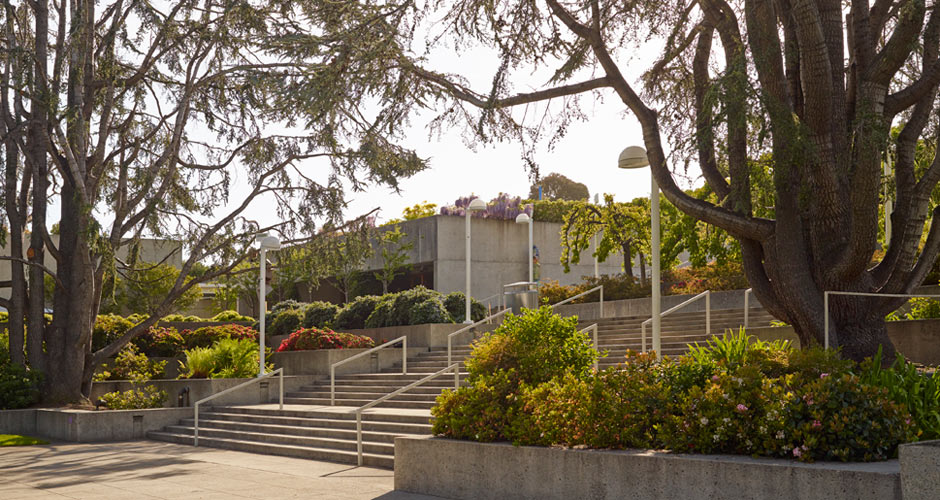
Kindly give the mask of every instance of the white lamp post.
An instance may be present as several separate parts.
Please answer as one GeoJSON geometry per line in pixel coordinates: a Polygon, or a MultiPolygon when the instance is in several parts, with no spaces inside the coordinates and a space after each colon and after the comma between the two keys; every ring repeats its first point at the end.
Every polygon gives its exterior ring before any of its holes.
{"type": "MultiPolygon", "coordinates": [[[[651,286],[652,295],[651,299],[653,340],[653,348],[657,354],[657,358],[661,360],[661,296],[660,283],[661,279],[660,260],[660,221],[659,190],[657,182],[651,171],[651,188],[650,192],[651,212],[651,240],[652,273],[651,286]]],[[[619,155],[618,164],[619,168],[630,169],[647,167],[649,163],[646,150],[638,146],[631,146],[624,149],[619,155]]]]}
{"type": "Polygon", "coordinates": [[[282,247],[279,239],[275,236],[269,236],[266,234],[261,234],[256,237],[259,243],[260,255],[259,288],[259,370],[258,377],[263,376],[265,367],[265,325],[266,303],[266,251],[271,250],[278,250],[282,247]]]}
{"type": "MultiPolygon", "coordinates": [[[[599,277],[599,264],[597,255],[598,243],[598,234],[596,231],[593,236],[594,250],[595,254],[594,257],[594,276],[597,280],[599,277]]],[[[599,205],[599,197],[598,193],[595,193],[594,200],[594,205],[599,205]]]]}
{"type": "Polygon", "coordinates": [[[465,253],[466,257],[465,268],[465,323],[469,324],[472,323],[471,314],[471,280],[470,276],[471,258],[471,212],[484,210],[487,204],[478,198],[474,198],[469,204],[465,212],[465,236],[466,246],[465,253]]]}
{"type": "Polygon", "coordinates": [[[518,224],[528,224],[528,282],[533,283],[533,259],[532,255],[533,249],[533,231],[532,218],[525,213],[521,213],[516,217],[515,222],[518,224]]]}

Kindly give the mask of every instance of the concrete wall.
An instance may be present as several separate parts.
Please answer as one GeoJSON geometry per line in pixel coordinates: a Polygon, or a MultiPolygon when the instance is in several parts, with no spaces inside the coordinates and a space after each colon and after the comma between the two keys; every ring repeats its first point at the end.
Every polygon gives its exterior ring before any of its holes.
{"type": "MultiPolygon", "coordinates": [[[[651,316],[651,298],[642,298],[604,301],[604,317],[651,316]]],[[[743,314],[744,302],[744,290],[711,292],[711,310],[717,310],[740,309],[743,314]]],[[[580,304],[566,304],[559,306],[556,310],[561,314],[565,316],[577,315],[582,320],[600,319],[600,310],[599,301],[580,304]]],[[[662,310],[664,311],[695,296],[693,295],[671,295],[662,297],[662,310]]],[[[680,312],[704,312],[706,304],[704,297],[682,308],[680,312]]],[[[751,308],[762,306],[752,293],[749,297],[748,304],[751,308]]]]}
{"type": "Polygon", "coordinates": [[[607,451],[514,446],[504,443],[481,443],[433,438],[399,438],[395,440],[395,490],[458,499],[570,499],[574,498],[613,499],[628,498],[642,500],[705,499],[862,499],[901,500],[901,481],[898,460],[876,463],[825,463],[805,464],[794,461],[722,455],[684,455],[642,450],[607,451]]]}
{"type": "Polygon", "coordinates": [[[84,410],[52,409],[9,410],[0,411],[0,433],[22,434],[62,441],[79,442],[104,442],[143,439],[148,431],[161,429],[168,425],[177,424],[179,420],[193,415],[193,408],[94,411],[84,410]]]}
{"type": "MultiPolygon", "coordinates": [[[[179,394],[182,389],[189,388],[189,406],[201,399],[238,385],[250,379],[238,378],[236,379],[192,379],[170,380],[151,380],[142,385],[155,385],[158,389],[167,391],[168,397],[164,407],[168,408],[177,407],[179,394]]],[[[273,401],[278,397],[278,381],[275,377],[264,381],[250,385],[214,400],[212,404],[223,405],[267,403],[273,401]]],[[[104,394],[115,391],[128,391],[136,386],[128,381],[93,382],[90,398],[94,402],[104,394]]],[[[284,379],[284,392],[294,391],[323,377],[318,375],[299,375],[289,376],[285,374],[284,379]]]]}
{"type": "MultiPolygon", "coordinates": [[[[269,359],[276,368],[285,368],[285,375],[314,375],[320,377],[328,377],[330,373],[330,365],[349,358],[366,351],[368,349],[326,349],[324,350],[315,350],[273,353],[269,359]]],[[[371,355],[366,355],[336,368],[336,374],[361,373],[375,372],[402,363],[402,349],[398,346],[374,351],[375,358],[371,355]]],[[[412,357],[421,352],[427,351],[427,347],[413,347],[409,344],[408,357],[412,357]]]]}
{"type": "MultiPolygon", "coordinates": [[[[393,340],[402,336],[408,336],[409,347],[446,347],[448,335],[466,326],[465,324],[442,323],[438,324],[429,324],[363,329],[347,330],[348,333],[367,336],[375,340],[377,344],[393,340]]],[[[478,332],[488,331],[497,325],[484,325],[478,328],[478,332]]],[[[468,331],[468,336],[457,340],[466,343],[472,335],[468,331]]]]}
{"type": "MultiPolygon", "coordinates": [[[[940,319],[929,319],[925,320],[918,320],[887,322],[888,335],[898,351],[911,361],[924,364],[933,365],[940,364],[940,319]]],[[[800,346],[800,341],[791,326],[783,326],[779,327],[749,328],[748,333],[762,340],[775,340],[779,339],[790,340],[796,346],[800,346]]]]}
{"type": "Polygon", "coordinates": [[[935,440],[901,445],[899,449],[899,458],[901,474],[902,491],[904,500],[935,500],[940,494],[940,441],[935,440]]]}

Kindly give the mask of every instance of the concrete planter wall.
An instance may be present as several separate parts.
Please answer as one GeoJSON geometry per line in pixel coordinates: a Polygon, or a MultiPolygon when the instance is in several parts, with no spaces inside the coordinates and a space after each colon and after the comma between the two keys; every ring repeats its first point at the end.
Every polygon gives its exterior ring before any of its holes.
{"type": "Polygon", "coordinates": [[[899,458],[901,473],[902,492],[904,500],[935,500],[940,492],[940,441],[935,440],[903,445],[899,448],[899,458]]]}
{"type": "MultiPolygon", "coordinates": [[[[345,330],[349,333],[366,336],[375,340],[377,344],[395,339],[404,335],[408,337],[409,346],[432,347],[446,347],[448,335],[466,326],[465,324],[441,323],[439,324],[427,324],[364,329],[345,330]]],[[[487,331],[498,326],[494,325],[483,325],[478,328],[478,332],[487,331]]],[[[469,334],[463,338],[456,341],[466,343],[473,336],[469,334]]]]}
{"type": "MultiPolygon", "coordinates": [[[[610,301],[604,300],[604,317],[651,316],[651,303],[650,298],[636,298],[610,301]]],[[[744,303],[744,290],[717,291],[711,294],[711,310],[740,309],[743,313],[744,303]]],[[[565,304],[556,308],[557,312],[564,316],[576,315],[582,320],[592,320],[600,318],[600,310],[599,301],[580,304],[565,304]]],[[[693,297],[695,295],[670,295],[662,297],[662,310],[664,311],[693,297]]],[[[705,300],[701,299],[683,308],[680,312],[705,312],[705,300]]],[[[760,307],[760,302],[750,293],[749,302],[749,307],[760,307]]]]}
{"type": "Polygon", "coordinates": [[[87,410],[39,409],[0,411],[0,433],[24,434],[62,441],[79,442],[102,442],[138,439],[143,439],[148,431],[161,429],[165,426],[178,423],[181,418],[192,417],[193,408],[169,408],[161,409],[91,411],[87,410]]]}
{"type": "MultiPolygon", "coordinates": [[[[925,320],[895,321],[886,323],[888,334],[897,351],[901,353],[909,360],[914,362],[933,365],[940,364],[940,319],[927,319],[925,320]]],[[[772,340],[781,339],[790,340],[796,346],[800,346],[800,341],[791,326],[751,328],[747,332],[762,340],[772,340]]]]}
{"type": "MultiPolygon", "coordinates": [[[[273,353],[269,359],[276,368],[284,367],[286,375],[311,375],[328,378],[330,365],[361,353],[368,349],[327,349],[325,350],[316,350],[281,352],[273,353]]],[[[345,364],[336,369],[336,374],[361,373],[375,372],[401,363],[402,357],[402,349],[396,345],[388,348],[378,350],[372,355],[363,356],[358,359],[345,364]]],[[[421,352],[427,351],[427,347],[412,347],[409,339],[408,357],[412,357],[421,352]]]]}
{"type": "Polygon", "coordinates": [[[901,475],[898,460],[876,463],[827,463],[805,464],[794,461],[719,455],[683,455],[664,452],[632,450],[621,451],[587,450],[513,446],[505,443],[481,443],[433,438],[398,438],[395,442],[395,490],[460,499],[570,499],[574,498],[659,500],[692,498],[725,499],[862,499],[901,500],[901,475]]]}
{"type": "MultiPolygon", "coordinates": [[[[231,379],[192,379],[170,380],[151,380],[142,385],[153,385],[159,389],[167,392],[168,399],[163,407],[170,408],[178,406],[178,396],[184,388],[189,388],[189,397],[188,406],[201,399],[235,386],[251,379],[241,378],[231,379]]],[[[265,381],[251,385],[216,399],[213,404],[223,405],[267,403],[275,400],[278,396],[278,381],[275,377],[265,381]]],[[[90,398],[93,402],[106,393],[116,391],[128,391],[136,386],[128,381],[93,382],[90,398]]],[[[314,375],[284,376],[284,392],[298,390],[301,386],[310,384],[322,377],[314,375]]]]}

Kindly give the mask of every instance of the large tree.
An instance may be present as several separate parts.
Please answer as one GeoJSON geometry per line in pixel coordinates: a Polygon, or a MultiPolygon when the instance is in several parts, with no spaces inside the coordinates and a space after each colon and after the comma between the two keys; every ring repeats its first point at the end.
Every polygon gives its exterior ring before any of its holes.
{"type": "Polygon", "coordinates": [[[257,233],[312,234],[318,220],[338,224],[344,204],[343,182],[359,190],[369,181],[396,186],[396,179],[424,168],[424,162],[394,142],[410,111],[402,103],[414,101],[408,75],[390,69],[386,61],[397,57],[398,47],[389,38],[404,12],[380,6],[357,11],[358,18],[337,19],[317,1],[279,1],[189,0],[153,3],[136,0],[4,1],[0,68],[0,138],[3,148],[3,212],[7,221],[10,253],[1,257],[12,269],[10,299],[1,302],[8,310],[12,361],[46,373],[42,398],[49,403],[72,402],[88,395],[93,369],[169,311],[176,300],[200,282],[220,277],[243,262],[257,233]],[[92,352],[90,331],[101,301],[104,275],[135,273],[134,264],[114,259],[120,249],[142,236],[180,239],[185,253],[181,271],[161,302],[151,305],[150,316],[112,344],[92,352]],[[266,227],[245,216],[258,205],[287,222],[266,227]],[[53,276],[52,323],[44,321],[43,275],[53,276]],[[205,272],[191,276],[190,269],[199,262],[209,265],[205,272]],[[53,221],[60,227],[58,241],[49,234],[53,221]],[[322,26],[327,34],[310,34],[311,26],[322,26]]]}
{"type": "MultiPolygon", "coordinates": [[[[906,294],[920,284],[940,250],[940,225],[929,225],[928,200],[940,177],[940,160],[918,170],[914,153],[919,139],[936,143],[935,107],[940,71],[940,13],[922,0],[616,0],[459,0],[420,7],[401,1],[426,28],[399,33],[402,47],[414,46],[421,52],[401,51],[398,63],[450,98],[435,124],[462,122],[481,139],[508,138],[531,145],[531,139],[564,132],[571,120],[588,116],[579,103],[611,95],[640,122],[652,171],[666,197],[681,211],[728,232],[740,242],[744,269],[758,299],[773,315],[793,325],[803,344],[823,342],[823,292],[827,290],[906,294]],[[436,69],[424,54],[445,47],[486,47],[502,60],[489,88],[472,89],[469,76],[436,69]],[[883,258],[872,264],[878,241],[878,210],[882,180],[881,160],[887,149],[896,157],[892,183],[897,188],[892,237],[883,258]],[[755,213],[751,161],[771,157],[767,166],[773,187],[772,208],[764,218],[755,213]],[[717,202],[709,202],[684,193],[673,176],[690,162],[697,163],[717,202]],[[538,89],[518,93],[512,89],[532,86],[531,74],[552,64],[555,70],[538,89]],[[644,73],[640,67],[651,50],[657,54],[644,73]],[[903,128],[896,140],[888,136],[893,123],[903,128]]],[[[895,354],[883,318],[905,299],[839,296],[831,301],[830,342],[852,359],[870,355],[883,345],[888,359],[895,354]]],[[[367,5],[372,1],[338,2],[337,16],[367,5]]]]}

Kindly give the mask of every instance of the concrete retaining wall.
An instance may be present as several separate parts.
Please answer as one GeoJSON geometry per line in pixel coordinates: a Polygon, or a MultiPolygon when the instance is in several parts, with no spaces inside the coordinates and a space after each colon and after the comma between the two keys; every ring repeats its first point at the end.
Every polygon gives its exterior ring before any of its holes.
{"type": "MultiPolygon", "coordinates": [[[[151,380],[142,385],[154,385],[159,389],[167,392],[168,399],[163,407],[170,408],[178,406],[178,395],[182,389],[189,388],[189,406],[201,399],[235,386],[251,379],[241,378],[231,379],[192,379],[170,380],[151,380]]],[[[214,400],[214,404],[225,405],[266,403],[277,400],[278,394],[278,381],[276,377],[251,385],[233,392],[214,400]]],[[[136,387],[130,381],[104,381],[93,383],[90,398],[93,402],[106,393],[116,391],[126,391],[136,387]]],[[[289,376],[285,375],[284,380],[284,392],[293,391],[324,377],[317,375],[311,375],[289,376]]]]}
{"type": "Polygon", "coordinates": [[[827,463],[805,464],[794,461],[720,455],[684,455],[652,451],[567,450],[558,448],[518,447],[503,443],[481,443],[433,438],[398,438],[395,442],[395,490],[460,499],[570,499],[575,498],[664,500],[701,498],[713,499],[860,499],[901,500],[901,475],[898,460],[876,463],[827,463]]]}
{"type": "MultiPolygon", "coordinates": [[[[627,299],[604,302],[604,317],[651,316],[651,298],[638,298],[636,299],[627,299]]],[[[717,291],[711,294],[711,306],[712,310],[740,309],[743,314],[744,302],[744,290],[717,291]]],[[[555,309],[564,316],[576,315],[582,320],[600,319],[600,310],[599,301],[580,304],[565,304],[555,309]]],[[[662,310],[664,311],[693,297],[695,295],[671,295],[662,297],[662,310]]],[[[683,308],[680,312],[698,312],[705,311],[705,302],[703,298],[683,308]]],[[[749,302],[749,307],[760,307],[760,302],[750,293],[749,302]]]]}
{"type": "Polygon", "coordinates": [[[935,500],[940,494],[940,441],[935,440],[903,445],[899,447],[899,458],[901,473],[902,492],[904,500],[935,500]]]}
{"type": "MultiPolygon", "coordinates": [[[[409,348],[413,346],[418,347],[446,347],[448,335],[466,326],[462,324],[448,323],[430,324],[363,329],[346,330],[346,332],[369,337],[375,340],[377,344],[393,340],[404,335],[408,337],[409,348]]],[[[487,331],[498,326],[494,325],[483,325],[476,330],[480,332],[487,331]]],[[[469,334],[459,341],[466,342],[470,339],[471,335],[469,334]]]]}
{"type": "Polygon", "coordinates": [[[161,429],[165,426],[178,423],[180,419],[193,416],[193,408],[91,411],[87,410],[47,409],[12,410],[0,411],[0,433],[22,434],[62,441],[79,442],[101,442],[142,439],[148,431],[161,429]]]}
{"type": "MultiPolygon", "coordinates": [[[[368,349],[327,349],[317,350],[282,352],[273,353],[268,360],[277,368],[283,367],[286,375],[313,375],[321,377],[328,377],[330,372],[330,365],[361,353],[368,349]]],[[[375,372],[402,363],[402,348],[393,346],[385,349],[380,349],[371,355],[367,355],[336,368],[336,374],[361,373],[375,372]]],[[[413,347],[409,336],[408,358],[415,356],[419,353],[427,351],[427,347],[413,347]]]]}
{"type": "MultiPolygon", "coordinates": [[[[919,363],[934,365],[940,364],[940,319],[928,319],[926,320],[916,320],[887,322],[887,332],[898,352],[902,353],[908,360],[919,363]]],[[[800,346],[800,341],[791,326],[783,326],[779,327],[748,328],[748,333],[762,340],[772,340],[781,339],[790,340],[796,346],[800,346]]]]}

